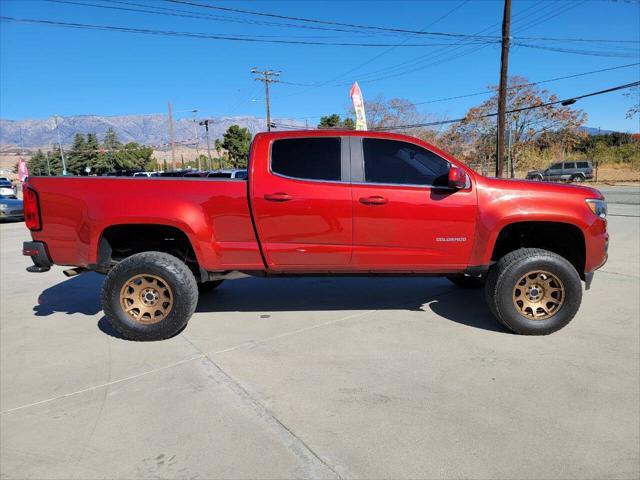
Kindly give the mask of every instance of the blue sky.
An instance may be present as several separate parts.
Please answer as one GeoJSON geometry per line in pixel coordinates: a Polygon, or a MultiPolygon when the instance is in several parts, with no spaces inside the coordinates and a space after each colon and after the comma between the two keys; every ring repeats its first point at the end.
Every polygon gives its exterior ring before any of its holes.
{"type": "MultiPolygon", "coordinates": [[[[0,22],[0,117],[7,119],[44,118],[53,115],[95,114],[108,115],[164,112],[170,99],[177,117],[186,116],[196,107],[202,116],[264,115],[264,88],[249,72],[253,66],[282,70],[281,80],[304,85],[275,84],[272,88],[272,116],[317,121],[320,115],[347,111],[349,83],[358,79],[366,99],[399,97],[419,102],[477,92],[498,81],[500,49],[496,44],[478,46],[460,45],[461,40],[379,32],[352,33],[257,24],[266,22],[295,23],[277,19],[222,12],[161,1],[121,0],[152,7],[170,8],[227,19],[222,21],[113,10],[37,0],[0,0],[0,15],[80,23],[215,34],[235,34],[305,41],[379,43],[392,45],[418,43],[459,43],[450,46],[388,47],[326,46],[256,43],[122,33],[0,22]]],[[[232,1],[191,0],[198,3],[302,17],[413,30],[499,35],[503,1],[483,0],[409,1],[232,1]]],[[[513,36],[623,40],[640,41],[640,2],[633,0],[589,0],[585,1],[513,0],[513,36]]],[[[541,80],[638,62],[638,43],[617,44],[546,41],[535,40],[535,45],[595,52],[599,55],[581,55],[516,46],[512,49],[509,71],[533,81],[541,80]]],[[[638,119],[624,119],[631,100],[617,92],[579,101],[575,106],[589,113],[588,126],[638,132],[638,119]]],[[[640,70],[637,66],[545,84],[547,88],[564,98],[639,80],[640,70]]],[[[479,96],[420,105],[420,109],[438,119],[459,117],[485,97],[479,96]]],[[[103,0],[68,0],[81,3],[107,5],[103,0]]]]}

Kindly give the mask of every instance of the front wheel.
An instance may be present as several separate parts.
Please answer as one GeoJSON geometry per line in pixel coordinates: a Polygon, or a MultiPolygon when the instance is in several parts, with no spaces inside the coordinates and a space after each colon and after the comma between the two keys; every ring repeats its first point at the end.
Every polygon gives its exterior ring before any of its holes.
{"type": "Polygon", "coordinates": [[[571,182],[576,183],[581,183],[585,181],[585,177],[582,175],[575,175],[571,177],[571,182]]]}
{"type": "Polygon", "coordinates": [[[577,271],[566,259],[552,252],[540,249],[523,248],[507,254],[494,265],[488,275],[486,287],[486,300],[491,310],[501,323],[516,333],[530,335],[545,335],[555,332],[568,324],[576,314],[581,303],[582,295],[582,285],[577,271]]]}
{"type": "Polygon", "coordinates": [[[195,310],[198,299],[198,288],[194,275],[184,263],[174,256],[160,252],[143,252],[131,256],[120,262],[108,273],[102,288],[102,306],[106,317],[113,328],[128,339],[145,341],[166,339],[176,334],[185,326],[195,310]]]}

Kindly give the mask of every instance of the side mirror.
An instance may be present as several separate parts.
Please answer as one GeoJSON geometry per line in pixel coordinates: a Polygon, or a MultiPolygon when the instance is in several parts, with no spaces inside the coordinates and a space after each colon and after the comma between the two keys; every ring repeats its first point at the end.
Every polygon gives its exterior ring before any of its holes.
{"type": "Polygon", "coordinates": [[[464,188],[467,184],[467,176],[466,172],[462,169],[456,166],[452,165],[449,170],[448,177],[448,184],[449,188],[456,189],[460,189],[464,188]]]}

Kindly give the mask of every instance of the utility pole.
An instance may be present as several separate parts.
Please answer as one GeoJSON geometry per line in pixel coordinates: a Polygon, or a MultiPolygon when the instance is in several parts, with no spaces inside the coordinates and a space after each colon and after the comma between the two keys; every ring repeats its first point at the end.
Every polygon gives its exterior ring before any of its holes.
{"type": "Polygon", "coordinates": [[[508,65],[510,32],[511,8],[511,0],[504,0],[504,8],[502,28],[502,42],[501,61],[499,91],[498,102],[497,137],[496,166],[496,177],[502,177],[504,164],[505,136],[505,125],[506,99],[508,76],[508,65]]]}
{"type": "Polygon", "coordinates": [[[193,120],[194,132],[196,143],[196,150],[197,160],[198,170],[201,171],[201,167],[199,149],[199,137],[197,129],[197,116],[198,110],[193,108],[192,112],[193,116],[193,120]]]}
{"type": "Polygon", "coordinates": [[[515,178],[515,168],[514,159],[512,155],[512,127],[511,122],[509,122],[508,137],[508,155],[510,170],[510,178],[515,178]]]}
{"type": "Polygon", "coordinates": [[[66,165],[63,148],[61,143],[61,139],[59,131],[57,115],[54,115],[54,121],[56,129],[57,137],[61,156],[62,166],[63,168],[62,175],[65,176],[67,175],[66,165]]]}
{"type": "Polygon", "coordinates": [[[172,106],[170,100],[168,103],[168,115],[169,127],[170,141],[172,156],[172,169],[175,170],[176,160],[175,152],[174,131],[172,111],[172,106]]]}
{"type": "Polygon", "coordinates": [[[206,119],[200,122],[199,121],[199,125],[204,125],[206,131],[207,149],[209,163],[209,165],[213,170],[213,166],[212,159],[210,149],[209,126],[210,119],[206,119]]]}
{"type": "Polygon", "coordinates": [[[265,86],[266,105],[267,125],[267,131],[271,131],[270,99],[269,94],[269,83],[277,83],[280,81],[272,77],[276,77],[280,76],[281,71],[275,71],[269,70],[259,71],[256,66],[250,71],[255,75],[262,75],[255,78],[256,81],[260,81],[264,82],[265,86]]]}

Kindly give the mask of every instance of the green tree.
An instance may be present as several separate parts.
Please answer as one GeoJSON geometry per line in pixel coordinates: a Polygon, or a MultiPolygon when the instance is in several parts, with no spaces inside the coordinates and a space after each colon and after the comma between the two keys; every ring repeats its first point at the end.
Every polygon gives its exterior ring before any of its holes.
{"type": "Polygon", "coordinates": [[[39,149],[27,162],[27,166],[30,176],[35,176],[48,175],[49,171],[47,163],[47,156],[39,149]]]}
{"type": "Polygon", "coordinates": [[[142,146],[134,142],[130,142],[120,147],[114,154],[114,162],[117,169],[128,170],[152,170],[155,164],[155,160],[152,158],[153,148],[142,146]]]}
{"type": "Polygon", "coordinates": [[[338,114],[331,114],[333,115],[325,116],[321,117],[319,122],[317,128],[322,129],[355,129],[355,124],[354,120],[348,117],[343,120],[341,118],[338,114]]]}
{"type": "Polygon", "coordinates": [[[248,156],[252,135],[248,129],[239,127],[238,125],[231,125],[223,135],[223,139],[220,145],[228,153],[229,163],[234,167],[246,167],[248,162],[248,156]]]}

